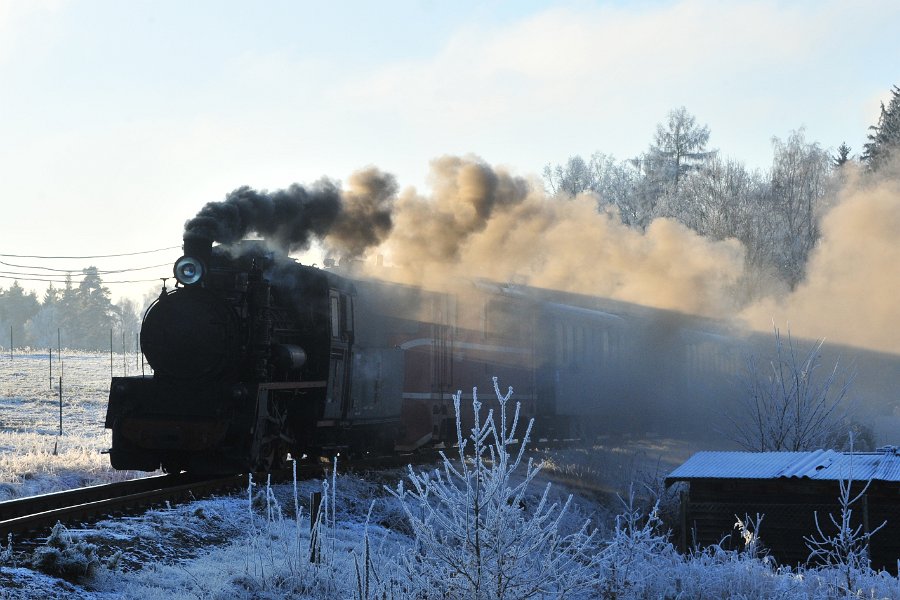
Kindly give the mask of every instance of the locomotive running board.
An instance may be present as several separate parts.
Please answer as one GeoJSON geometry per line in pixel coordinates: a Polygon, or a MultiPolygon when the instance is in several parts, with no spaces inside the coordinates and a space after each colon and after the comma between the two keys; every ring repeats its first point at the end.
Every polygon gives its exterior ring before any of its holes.
{"type": "Polygon", "coordinates": [[[297,389],[322,388],[327,387],[327,381],[290,381],[288,382],[268,382],[258,384],[258,390],[274,390],[297,389]]]}

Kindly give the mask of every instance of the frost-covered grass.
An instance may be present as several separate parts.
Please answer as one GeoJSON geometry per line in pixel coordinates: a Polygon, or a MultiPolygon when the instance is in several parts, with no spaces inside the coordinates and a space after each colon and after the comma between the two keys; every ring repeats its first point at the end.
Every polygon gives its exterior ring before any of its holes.
{"type": "MultiPolygon", "coordinates": [[[[125,479],[144,474],[114,471],[110,468],[108,457],[101,453],[111,446],[110,432],[103,428],[110,381],[109,354],[64,352],[62,367],[55,350],[53,354],[53,380],[50,379],[50,367],[47,353],[15,353],[12,359],[6,354],[0,355],[0,501],[7,499],[125,479]],[[62,431],[60,436],[59,374],[63,375],[62,431]]],[[[125,372],[120,354],[113,357],[113,374],[118,376],[125,372]]],[[[133,355],[125,355],[129,375],[136,372],[133,355]]]]}

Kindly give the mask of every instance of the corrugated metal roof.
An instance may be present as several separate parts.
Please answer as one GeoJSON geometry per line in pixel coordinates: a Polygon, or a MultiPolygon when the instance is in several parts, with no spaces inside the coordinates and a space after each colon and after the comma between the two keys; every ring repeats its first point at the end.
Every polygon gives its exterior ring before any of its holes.
{"type": "Polygon", "coordinates": [[[670,473],[666,480],[667,486],[673,482],[697,479],[754,479],[805,478],[821,480],[833,480],[846,479],[900,482],[900,453],[894,448],[888,448],[883,451],[846,453],[829,450],[819,450],[806,452],[700,452],[695,454],[683,464],[670,473]]]}

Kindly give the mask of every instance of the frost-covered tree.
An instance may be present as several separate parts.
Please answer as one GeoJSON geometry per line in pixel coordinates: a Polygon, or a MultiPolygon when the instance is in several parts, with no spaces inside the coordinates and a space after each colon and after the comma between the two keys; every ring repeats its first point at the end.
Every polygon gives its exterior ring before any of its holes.
{"type": "Polygon", "coordinates": [[[650,184],[641,169],[643,164],[640,159],[617,161],[614,156],[598,152],[592,155],[588,161],[579,156],[571,157],[565,165],[545,166],[543,173],[546,191],[551,194],[570,198],[582,193],[594,193],[598,199],[598,209],[603,210],[616,209],[622,222],[626,225],[645,228],[656,214],[654,210],[658,197],[658,187],[650,184]]]}
{"type": "Polygon", "coordinates": [[[710,134],[707,125],[700,126],[696,122],[696,118],[683,106],[669,112],[665,123],[658,123],[653,141],[645,158],[646,169],[651,176],[674,189],[678,188],[680,180],[690,171],[698,168],[707,160],[714,156],[716,152],[706,150],[710,134]]]}
{"type": "Polygon", "coordinates": [[[414,548],[402,558],[412,598],[522,599],[535,597],[560,598],[596,584],[599,570],[593,532],[589,532],[587,523],[568,533],[564,531],[563,521],[572,500],[571,496],[561,505],[550,500],[550,484],[539,497],[529,496],[528,491],[541,467],[530,460],[522,464],[533,421],[529,423],[519,439],[518,449],[514,447],[520,407],[516,407],[511,424],[507,420],[507,405],[513,389],[502,395],[495,377],[494,388],[499,405],[496,413],[492,408],[483,420],[477,390],[473,390],[474,425],[469,436],[463,435],[460,413],[461,391],[453,397],[457,418],[458,460],[452,461],[443,454],[443,466],[430,472],[409,470],[410,490],[401,482],[389,492],[400,501],[414,536],[414,548]],[[524,473],[515,473],[523,465],[524,473]]]}
{"type": "Polygon", "coordinates": [[[112,306],[114,316],[116,325],[116,335],[120,339],[124,336],[126,343],[126,348],[129,346],[134,334],[140,330],[141,322],[141,318],[138,312],[138,304],[129,298],[124,298],[112,306]]]}
{"type": "Polygon", "coordinates": [[[837,517],[833,514],[828,514],[830,525],[825,524],[824,528],[817,511],[815,515],[816,533],[803,538],[810,552],[808,563],[825,566],[837,572],[840,576],[839,591],[842,596],[855,597],[861,591],[857,583],[872,574],[869,547],[872,536],[886,525],[886,520],[872,530],[866,530],[862,519],[858,517],[854,528],[853,521],[853,506],[861,507],[860,499],[864,498],[872,480],[867,481],[853,494],[854,482],[852,470],[853,460],[852,439],[851,441],[849,472],[839,482],[838,504],[840,508],[837,517]]]}
{"type": "Polygon", "coordinates": [[[900,87],[894,85],[891,91],[891,97],[887,106],[881,103],[881,110],[877,124],[869,127],[871,132],[868,136],[869,142],[864,145],[864,149],[861,159],[871,171],[875,171],[885,164],[900,148],[900,87]]]}
{"type": "Polygon", "coordinates": [[[4,342],[9,343],[9,336],[11,330],[14,345],[18,347],[27,345],[25,333],[26,325],[39,311],[40,305],[34,292],[27,292],[19,285],[18,281],[14,281],[6,291],[0,290],[0,321],[6,325],[0,334],[2,334],[4,342]]]}
{"type": "Polygon", "coordinates": [[[831,156],[817,144],[806,142],[804,130],[802,128],[791,133],[786,141],[773,137],[774,157],[771,173],[770,194],[771,211],[776,228],[775,235],[776,259],[779,270],[787,283],[794,288],[804,276],[807,258],[819,239],[819,218],[824,199],[829,188],[829,176],[831,168],[831,156]]]}
{"type": "Polygon", "coordinates": [[[733,426],[731,438],[749,451],[806,451],[824,447],[828,442],[838,439],[847,422],[846,399],[854,377],[854,373],[843,371],[837,361],[831,370],[822,371],[821,350],[824,342],[820,340],[804,355],[799,354],[789,333],[785,343],[778,329],[774,328],[775,353],[768,361],[754,356],[748,357],[745,381],[746,393],[736,413],[727,415],[733,426]]]}
{"type": "Polygon", "coordinates": [[[543,177],[548,190],[551,194],[572,197],[585,192],[595,191],[597,185],[591,163],[584,160],[579,154],[569,158],[565,165],[545,166],[543,173],[543,177]]]}

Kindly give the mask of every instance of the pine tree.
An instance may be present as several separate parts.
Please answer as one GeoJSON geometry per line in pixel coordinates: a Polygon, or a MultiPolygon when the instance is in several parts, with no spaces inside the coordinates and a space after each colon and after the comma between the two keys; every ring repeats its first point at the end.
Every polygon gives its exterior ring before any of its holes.
{"type": "Polygon", "coordinates": [[[851,148],[845,143],[847,142],[842,142],[840,146],[837,149],[837,154],[833,158],[833,163],[835,167],[841,167],[849,161],[851,160],[850,156],[851,148]]]}
{"type": "Polygon", "coordinates": [[[870,141],[864,145],[864,150],[861,160],[867,164],[869,171],[876,171],[888,162],[893,155],[900,149],[900,87],[895,85],[891,91],[892,96],[887,106],[882,103],[878,124],[868,128],[873,132],[867,136],[870,141]]]}
{"type": "Polygon", "coordinates": [[[114,310],[111,302],[109,289],[104,287],[96,267],[92,266],[82,270],[84,277],[75,292],[76,300],[76,325],[74,329],[74,337],[71,341],[75,346],[90,349],[103,349],[109,346],[109,331],[114,322],[114,310]]]}

